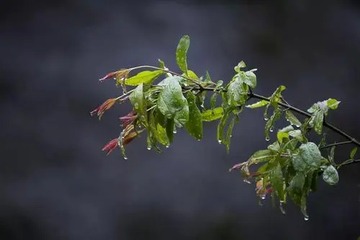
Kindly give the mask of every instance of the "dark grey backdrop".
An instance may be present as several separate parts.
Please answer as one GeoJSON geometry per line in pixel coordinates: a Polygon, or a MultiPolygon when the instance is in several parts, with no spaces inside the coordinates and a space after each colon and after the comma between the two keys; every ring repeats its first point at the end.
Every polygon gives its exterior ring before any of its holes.
{"type": "MultiPolygon", "coordinates": [[[[340,173],[340,183],[333,188],[321,183],[319,191],[309,197],[310,220],[305,222],[300,212],[291,204],[286,207],[287,215],[283,215],[266,200],[263,207],[258,206],[253,186],[243,183],[239,174],[226,171],[235,163],[246,160],[253,151],[266,146],[263,136],[261,111],[245,111],[235,129],[230,155],[215,140],[216,124],[206,124],[204,140],[198,143],[182,131],[178,132],[173,145],[161,154],[146,150],[144,137],[137,139],[127,148],[128,162],[122,159],[118,151],[107,158],[101,151],[102,145],[119,134],[117,117],[129,112],[129,106],[118,106],[107,113],[100,122],[89,116],[89,112],[109,97],[117,96],[119,92],[111,82],[100,84],[96,80],[109,71],[141,64],[157,64],[158,57],[165,60],[170,68],[176,69],[174,53],[177,42],[183,34],[189,34],[192,40],[189,56],[189,66],[200,74],[209,70],[213,78],[228,81],[233,73],[233,66],[243,59],[252,68],[258,68],[259,94],[270,94],[280,83],[288,86],[284,96],[297,107],[307,108],[314,102],[332,97],[342,100],[340,108],[328,119],[360,139],[359,81],[360,77],[360,8],[355,1],[317,1],[303,0],[202,2],[198,1],[130,1],[126,2],[114,1],[79,0],[75,1],[11,2],[1,7],[0,38],[1,159],[0,172],[0,239],[69,239],[73,240],[122,239],[356,239],[360,234],[360,165],[344,168],[340,173]]],[[[338,160],[351,149],[346,147],[343,152],[337,151],[338,160]]],[[[333,135],[333,141],[342,139],[333,135]]]]}

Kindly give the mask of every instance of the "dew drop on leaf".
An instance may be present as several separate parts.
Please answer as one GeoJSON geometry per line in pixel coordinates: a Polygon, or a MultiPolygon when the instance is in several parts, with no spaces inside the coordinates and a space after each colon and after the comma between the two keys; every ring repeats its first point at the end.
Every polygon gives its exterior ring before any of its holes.
{"type": "Polygon", "coordinates": [[[267,137],[266,136],[265,141],[270,141],[270,139],[271,138],[267,137]]]}
{"type": "Polygon", "coordinates": [[[273,126],[272,128],[269,129],[270,132],[273,132],[274,130],[273,126]]]}

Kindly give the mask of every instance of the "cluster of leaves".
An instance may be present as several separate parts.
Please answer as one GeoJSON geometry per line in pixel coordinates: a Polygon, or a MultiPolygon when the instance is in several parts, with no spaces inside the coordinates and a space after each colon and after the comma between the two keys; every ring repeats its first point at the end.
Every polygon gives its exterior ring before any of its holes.
{"type": "MultiPolygon", "coordinates": [[[[184,128],[191,136],[200,141],[203,136],[203,122],[218,121],[217,132],[217,139],[229,152],[232,132],[241,112],[246,108],[251,109],[264,107],[265,131],[265,140],[270,141],[270,133],[274,131],[275,123],[283,116],[290,124],[277,131],[277,140],[268,145],[267,149],[257,151],[246,161],[235,165],[229,170],[239,170],[243,176],[246,182],[256,181],[256,193],[262,200],[269,194],[274,200],[278,198],[282,212],[282,205],[286,203],[289,198],[300,207],[302,212],[307,220],[306,201],[309,193],[316,190],[316,184],[320,175],[327,184],[334,185],[339,181],[337,169],[341,166],[334,163],[334,154],[335,146],[333,146],[325,158],[322,154],[322,149],[326,148],[324,140],[317,144],[307,139],[307,133],[313,129],[319,135],[323,134],[324,117],[328,114],[328,110],[335,110],[340,102],[335,99],[330,99],[316,103],[308,110],[307,117],[302,123],[293,113],[294,108],[287,103],[282,96],[285,86],[278,87],[270,97],[265,97],[252,93],[257,84],[256,69],[245,71],[246,65],[242,60],[234,69],[235,74],[229,83],[225,84],[221,80],[214,82],[208,73],[201,77],[187,67],[187,54],[190,44],[189,35],[181,38],[176,51],[176,62],[182,73],[176,73],[169,70],[165,65],[163,61],[159,60],[159,66],[139,66],[110,73],[99,80],[114,79],[117,86],[122,86],[123,94],[118,97],[109,99],[91,113],[96,114],[100,117],[117,102],[122,103],[129,100],[134,108],[129,114],[120,118],[123,129],[119,136],[110,141],[102,150],[108,153],[119,147],[126,160],[125,146],[144,132],[147,139],[147,146],[149,150],[153,148],[160,152],[162,146],[168,147],[172,142],[177,129],[184,128]],[[212,93],[208,110],[204,105],[208,92],[212,93]],[[252,98],[261,100],[250,105],[246,104],[252,98]],[[136,75],[132,72],[141,69],[152,69],[138,72],[136,75]],[[249,170],[255,165],[259,167],[254,171],[249,170]],[[160,78],[157,84],[153,83],[160,78]],[[134,88],[128,91],[129,86],[134,88]],[[218,97],[221,103],[217,104],[218,97]]],[[[357,149],[351,152],[349,161],[353,160],[357,149]]]]}

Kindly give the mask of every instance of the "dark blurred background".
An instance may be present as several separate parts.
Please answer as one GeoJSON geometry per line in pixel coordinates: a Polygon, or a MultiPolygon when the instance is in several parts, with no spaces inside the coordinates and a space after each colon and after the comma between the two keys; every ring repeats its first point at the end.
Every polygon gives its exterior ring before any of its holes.
{"type": "MultiPolygon", "coordinates": [[[[214,80],[229,81],[233,74],[233,66],[243,59],[250,68],[258,68],[258,93],[268,95],[281,83],[289,88],[283,93],[287,100],[296,106],[306,109],[314,102],[332,97],[342,101],[338,110],[329,116],[330,121],[360,140],[359,82],[360,78],[360,4],[356,1],[320,1],[298,0],[256,1],[134,1],[64,0],[60,1],[14,1],[2,4],[0,11],[0,103],[1,113],[0,218],[0,239],[67,239],[72,240],[121,239],[356,239],[360,234],[360,164],[344,167],[340,172],[340,183],[333,188],[320,182],[319,191],[310,195],[308,209],[310,220],[305,222],[299,210],[291,203],[286,206],[287,215],[282,215],[277,207],[272,207],[269,198],[260,207],[252,185],[245,184],[238,173],[228,173],[228,169],[237,162],[245,161],[252,152],[265,147],[263,129],[262,110],[245,111],[235,129],[230,153],[226,154],[225,148],[215,140],[216,123],[206,124],[203,142],[198,142],[182,131],[178,131],[173,145],[161,154],[146,150],[145,137],[137,139],[127,147],[128,161],[124,161],[118,151],[106,157],[101,149],[109,140],[118,136],[120,129],[117,118],[131,110],[129,105],[115,106],[99,121],[88,113],[108,98],[118,96],[120,92],[111,81],[100,85],[97,79],[110,71],[141,64],[157,64],[157,58],[164,60],[169,68],[177,70],[174,54],[178,40],[184,34],[189,34],[192,40],[189,55],[189,67],[201,75],[208,69],[214,80]]],[[[351,146],[337,150],[337,162],[347,157],[351,146]]],[[[330,134],[332,141],[344,140],[336,135],[330,134]]]]}

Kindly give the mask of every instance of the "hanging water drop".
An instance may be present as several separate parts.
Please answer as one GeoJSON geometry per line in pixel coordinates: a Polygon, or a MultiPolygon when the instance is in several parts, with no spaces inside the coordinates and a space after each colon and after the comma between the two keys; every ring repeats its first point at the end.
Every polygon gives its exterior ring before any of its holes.
{"type": "Polygon", "coordinates": [[[264,117],[264,120],[267,121],[270,119],[268,117],[264,117]]]}
{"type": "Polygon", "coordinates": [[[148,150],[150,151],[151,150],[151,146],[148,146],[147,149],[148,150]]]}
{"type": "Polygon", "coordinates": [[[281,213],[285,215],[286,213],[286,212],[283,207],[283,203],[284,203],[281,199],[280,202],[280,206],[279,206],[281,213]]]}
{"type": "Polygon", "coordinates": [[[304,216],[304,220],[307,221],[309,220],[309,216],[304,216]]]}
{"type": "Polygon", "coordinates": [[[127,160],[128,159],[127,156],[122,157],[125,159],[123,160],[127,160]]]}
{"type": "Polygon", "coordinates": [[[267,199],[266,198],[266,194],[262,194],[261,196],[260,194],[260,198],[263,200],[267,199]]]}
{"type": "Polygon", "coordinates": [[[178,133],[177,132],[176,128],[174,128],[173,131],[174,134],[178,133]]]}
{"type": "Polygon", "coordinates": [[[297,124],[294,126],[299,127],[302,125],[297,124]]]}
{"type": "Polygon", "coordinates": [[[252,184],[251,183],[248,179],[244,179],[243,181],[248,184],[252,184]]]}
{"type": "Polygon", "coordinates": [[[219,139],[218,142],[220,144],[223,142],[219,139]]]}
{"type": "Polygon", "coordinates": [[[167,148],[168,148],[171,146],[169,145],[164,146],[167,148]]]}
{"type": "Polygon", "coordinates": [[[274,128],[272,127],[268,130],[271,132],[275,131],[274,130],[274,128]]]}
{"type": "Polygon", "coordinates": [[[265,141],[270,141],[270,139],[271,138],[267,137],[266,136],[265,141]]]}

